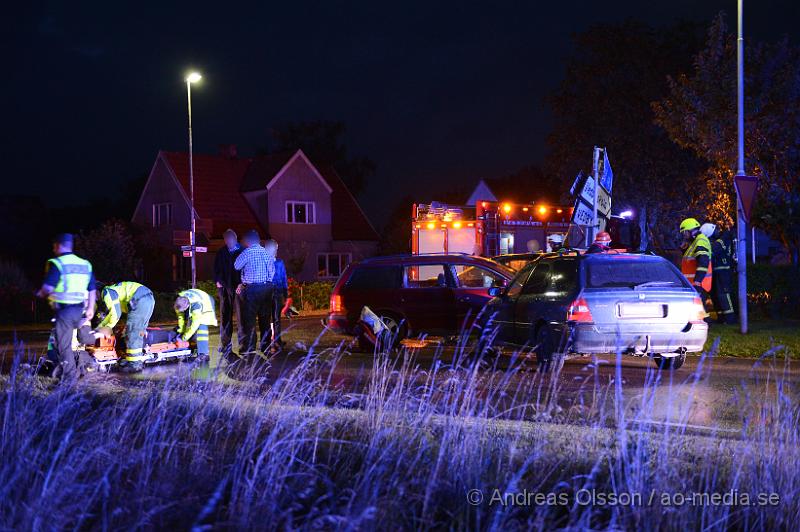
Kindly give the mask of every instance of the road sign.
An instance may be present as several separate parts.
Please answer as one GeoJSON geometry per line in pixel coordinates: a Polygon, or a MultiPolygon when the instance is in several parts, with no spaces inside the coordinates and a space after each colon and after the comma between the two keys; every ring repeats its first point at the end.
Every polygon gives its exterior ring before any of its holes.
{"type": "Polygon", "coordinates": [[[591,226],[593,223],[593,209],[579,198],[576,201],[572,220],[576,225],[591,226]]]}
{"type": "Polygon", "coordinates": [[[196,246],[196,251],[199,253],[206,253],[207,251],[207,247],[196,246]]]}
{"type": "MultiPolygon", "coordinates": [[[[604,217],[609,217],[611,210],[611,196],[602,186],[597,190],[598,204],[598,214],[604,217]]],[[[593,176],[587,176],[586,181],[581,191],[580,197],[591,207],[594,203],[595,183],[593,176]]]]}
{"type": "Polygon", "coordinates": [[[737,175],[734,179],[734,183],[742,210],[744,215],[745,221],[749,221],[756,195],[758,183],[758,178],[753,176],[737,175]]]}
{"type": "Polygon", "coordinates": [[[182,247],[181,245],[181,250],[185,252],[190,252],[192,248],[192,246],[190,245],[183,245],[182,247]]]}
{"type": "Polygon", "coordinates": [[[186,250],[182,252],[183,257],[187,257],[187,258],[192,256],[192,254],[191,250],[186,250]]]}

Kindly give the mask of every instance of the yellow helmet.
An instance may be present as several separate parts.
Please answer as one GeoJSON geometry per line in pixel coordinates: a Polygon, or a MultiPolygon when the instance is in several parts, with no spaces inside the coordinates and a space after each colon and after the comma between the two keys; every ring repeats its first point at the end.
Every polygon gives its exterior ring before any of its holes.
{"type": "Polygon", "coordinates": [[[701,225],[696,218],[686,218],[681,222],[679,230],[682,231],[690,231],[699,228],[701,225]]]}

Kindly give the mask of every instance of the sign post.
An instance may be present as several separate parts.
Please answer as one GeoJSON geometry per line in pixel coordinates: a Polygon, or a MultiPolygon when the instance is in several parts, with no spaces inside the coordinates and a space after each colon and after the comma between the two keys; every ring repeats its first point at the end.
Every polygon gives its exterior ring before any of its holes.
{"type": "MultiPolygon", "coordinates": [[[[740,332],[745,335],[748,331],[747,282],[746,270],[747,266],[747,258],[746,249],[747,234],[746,221],[750,213],[745,213],[742,193],[747,187],[747,180],[739,179],[745,177],[744,142],[744,50],[743,27],[743,0],[738,0],[737,70],[737,98],[738,166],[734,183],[737,191],[737,259],[738,299],[740,326],[740,332]],[[739,184],[745,184],[745,187],[741,188],[739,184]]],[[[752,186],[749,206],[752,206],[752,200],[756,186],[752,186]]]]}
{"type": "Polygon", "coordinates": [[[595,184],[594,188],[593,207],[593,217],[591,230],[587,232],[587,241],[586,243],[587,247],[591,245],[598,231],[598,219],[597,215],[598,211],[598,191],[600,187],[598,185],[600,181],[599,176],[599,158],[601,149],[595,145],[593,155],[593,166],[592,175],[595,184]]]}

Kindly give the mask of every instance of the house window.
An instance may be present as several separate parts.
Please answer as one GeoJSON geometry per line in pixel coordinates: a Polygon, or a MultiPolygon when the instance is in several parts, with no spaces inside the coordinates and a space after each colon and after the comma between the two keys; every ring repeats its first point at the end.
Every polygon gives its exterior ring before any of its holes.
{"type": "Polygon", "coordinates": [[[152,209],[152,219],[153,227],[157,227],[165,225],[172,225],[172,203],[159,203],[157,204],[153,204],[152,209]]]}
{"type": "Polygon", "coordinates": [[[338,278],[346,267],[351,261],[351,255],[348,253],[320,253],[317,255],[318,265],[318,278],[338,278]]]}
{"type": "Polygon", "coordinates": [[[293,224],[312,224],[316,223],[315,202],[297,201],[286,201],[286,222],[293,224]]]}

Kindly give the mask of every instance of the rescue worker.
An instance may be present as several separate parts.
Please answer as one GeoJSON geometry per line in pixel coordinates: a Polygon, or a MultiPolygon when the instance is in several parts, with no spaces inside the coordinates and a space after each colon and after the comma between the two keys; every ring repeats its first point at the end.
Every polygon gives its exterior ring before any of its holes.
{"type": "Polygon", "coordinates": [[[48,260],[46,273],[42,286],[37,292],[38,297],[47,298],[55,311],[54,344],[58,365],[52,374],[62,381],[73,382],[79,377],[80,369],[76,354],[73,350],[73,342],[77,329],[91,320],[94,315],[96,295],[94,274],[91,263],[73,254],[73,235],[66,233],[57,236],[53,242],[53,252],[57,256],[48,260]]]}
{"type": "MultiPolygon", "coordinates": [[[[285,302],[288,297],[288,279],[285,266],[283,260],[277,257],[278,245],[277,241],[273,239],[269,239],[264,246],[268,256],[274,262],[273,269],[268,268],[268,280],[273,283],[273,299],[271,316],[272,332],[272,340],[278,349],[283,347],[284,343],[281,337],[281,315],[285,302]],[[269,279],[270,271],[273,279],[269,279]]],[[[266,352],[269,344],[265,344],[262,336],[262,352],[266,352]]]]}
{"type": "Polygon", "coordinates": [[[179,293],[173,305],[177,315],[178,325],[176,330],[181,340],[191,342],[193,338],[196,343],[199,361],[209,361],[209,326],[216,326],[217,322],[213,298],[201,290],[197,289],[188,289],[179,293]]]}
{"type": "Polygon", "coordinates": [[[701,224],[694,218],[686,218],[681,223],[679,228],[684,241],[688,244],[683,254],[681,265],[681,271],[704,299],[710,295],[712,282],[713,268],[711,260],[711,244],[708,238],[700,230],[701,224]]]}
{"type": "Polygon", "coordinates": [[[593,243],[589,247],[586,252],[588,254],[607,252],[610,248],[611,238],[609,233],[605,231],[600,231],[602,232],[598,232],[593,243]]]}
{"type": "Polygon", "coordinates": [[[556,233],[548,236],[547,239],[547,252],[556,252],[563,249],[564,235],[556,233]]]}
{"type": "Polygon", "coordinates": [[[146,330],[153,313],[155,301],[152,291],[142,284],[130,281],[125,281],[104,287],[101,292],[101,299],[108,311],[97,329],[107,328],[112,329],[117,325],[123,314],[127,315],[124,333],[126,349],[124,358],[121,365],[125,370],[133,372],[143,370],[146,357],[143,349],[146,330]]]}
{"type": "Polygon", "coordinates": [[[723,234],[715,224],[707,223],[701,226],[701,232],[709,238],[711,242],[713,274],[712,291],[712,301],[717,312],[717,319],[718,323],[734,324],[736,321],[732,297],[733,283],[732,266],[733,262],[732,255],[723,234]]]}

